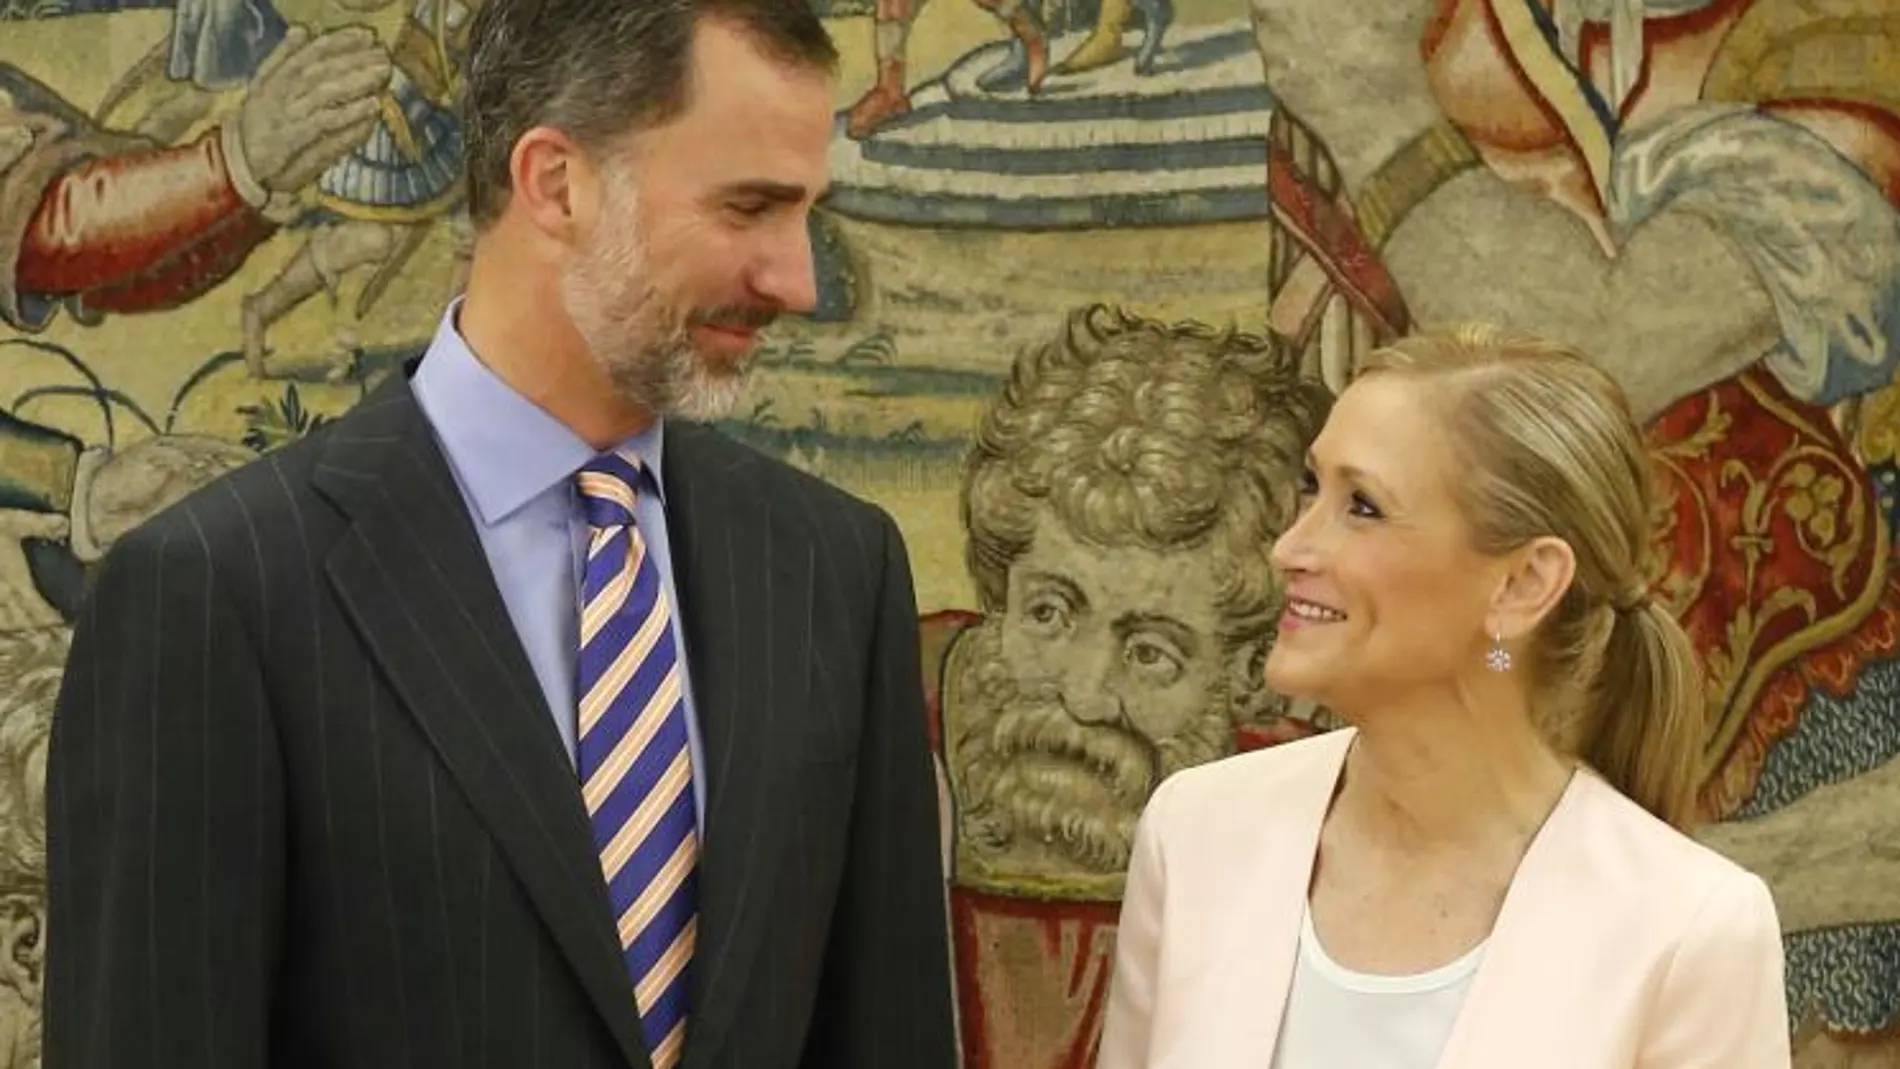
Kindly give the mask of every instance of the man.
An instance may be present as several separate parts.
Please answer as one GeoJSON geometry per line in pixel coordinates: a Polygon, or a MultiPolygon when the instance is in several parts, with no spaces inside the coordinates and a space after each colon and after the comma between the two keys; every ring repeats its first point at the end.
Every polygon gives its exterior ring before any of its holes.
{"type": "Polygon", "coordinates": [[[805,6],[770,0],[497,0],[472,24],[465,108],[469,213],[478,230],[466,298],[451,306],[425,355],[341,419],[241,470],[119,539],[102,563],[76,633],[48,758],[50,919],[45,1066],[314,1066],[949,1067],[955,1060],[936,825],[908,556],[883,512],[671,415],[710,415],[734,399],[758,328],[815,300],[805,217],[824,184],[835,51],[805,6]]]}
{"type": "Polygon", "coordinates": [[[1115,915],[1136,821],[1154,786],[1173,771],[1312,729],[1312,721],[1291,719],[1260,677],[1279,605],[1269,549],[1293,515],[1304,451],[1325,417],[1330,395],[1298,374],[1292,355],[1271,339],[1091,306],[1074,311],[1055,339],[1024,354],[981,426],[963,483],[969,564],[984,615],[955,635],[942,662],[941,740],[955,824],[952,907],[966,1067],[1028,1069],[1090,1064],[1112,952],[1115,915]]]}

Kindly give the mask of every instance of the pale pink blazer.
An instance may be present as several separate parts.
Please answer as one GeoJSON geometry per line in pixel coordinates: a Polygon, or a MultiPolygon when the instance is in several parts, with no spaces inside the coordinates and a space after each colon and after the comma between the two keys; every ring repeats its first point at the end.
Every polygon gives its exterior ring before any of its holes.
{"type": "MultiPolygon", "coordinates": [[[[1441,1069],[1786,1069],[1791,1063],[1778,914],[1762,880],[1660,822],[1588,770],[1576,774],[1519,865],[1464,1005],[1437,1066],[1441,1069]]],[[[1140,821],[1123,906],[1097,1069],[1267,1069],[1289,989],[1319,829],[1353,734],[1346,729],[1197,767],[1171,776],[1155,793],[1140,821]]]]}

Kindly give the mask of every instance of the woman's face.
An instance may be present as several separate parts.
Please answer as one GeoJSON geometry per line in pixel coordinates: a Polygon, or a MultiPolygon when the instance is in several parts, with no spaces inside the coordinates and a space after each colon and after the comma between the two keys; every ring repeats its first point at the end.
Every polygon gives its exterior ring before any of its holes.
{"type": "Polygon", "coordinates": [[[1310,452],[1298,519],[1275,544],[1272,561],[1285,585],[1286,605],[1265,674],[1277,693],[1312,699],[1350,715],[1356,707],[1403,702],[1421,689],[1452,687],[1460,676],[1481,667],[1489,643],[1485,621],[1502,576],[1500,562],[1473,549],[1471,529],[1453,492],[1460,473],[1444,427],[1420,400],[1427,385],[1400,376],[1372,375],[1345,389],[1310,452]]]}

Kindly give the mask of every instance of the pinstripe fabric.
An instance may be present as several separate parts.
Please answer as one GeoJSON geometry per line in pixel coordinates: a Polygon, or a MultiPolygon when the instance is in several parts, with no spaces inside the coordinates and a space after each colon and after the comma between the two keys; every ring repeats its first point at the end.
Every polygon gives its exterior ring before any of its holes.
{"type": "MultiPolygon", "coordinates": [[[[93,573],[55,716],[48,762],[45,1069],[321,1069],[645,1067],[648,1063],[579,786],[448,470],[400,373],[341,420],[198,493],[119,541],[93,573]]],[[[668,428],[666,475],[680,612],[704,728],[707,789],[688,1069],[948,1069],[954,1062],[934,788],[926,747],[908,563],[894,528],[878,511],[698,427],[668,428]]]]}
{"type": "Polygon", "coordinates": [[[576,477],[590,537],[582,583],[578,665],[577,769],[648,1051],[656,1069],[673,1069],[682,1054],[687,1028],[690,967],[694,944],[698,845],[692,786],[693,773],[679,663],[663,581],[635,522],[634,504],[643,480],[638,457],[610,453],[588,464],[576,477]]]}

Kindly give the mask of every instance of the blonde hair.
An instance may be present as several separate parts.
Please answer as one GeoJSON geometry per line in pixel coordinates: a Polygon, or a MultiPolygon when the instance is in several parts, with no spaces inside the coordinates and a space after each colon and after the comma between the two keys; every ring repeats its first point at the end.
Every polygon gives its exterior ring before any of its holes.
{"type": "Polygon", "coordinates": [[[1369,355],[1366,370],[1421,380],[1420,399],[1443,419],[1462,466],[1457,488],[1479,552],[1501,555],[1540,537],[1553,536],[1567,542],[1576,559],[1573,582],[1525,650],[1540,726],[1557,747],[1584,759],[1620,791],[1679,829],[1692,821],[1700,776],[1705,704],[1701,674],[1691,641],[1669,611],[1649,598],[1646,581],[1654,491],[1649,456],[1624,394],[1610,376],[1571,347],[1489,326],[1475,325],[1405,338],[1369,355]]]}

